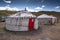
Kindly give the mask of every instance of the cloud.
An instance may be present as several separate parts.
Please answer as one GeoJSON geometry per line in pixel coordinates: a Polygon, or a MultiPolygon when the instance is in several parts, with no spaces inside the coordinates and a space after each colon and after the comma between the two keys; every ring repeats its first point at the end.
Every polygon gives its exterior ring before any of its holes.
{"type": "Polygon", "coordinates": [[[43,8],[46,6],[44,5],[40,6],[43,8]]]}
{"type": "Polygon", "coordinates": [[[40,10],[44,10],[42,9],[46,6],[44,5],[43,4],[40,8],[39,6],[34,9],[40,10]]]}
{"type": "Polygon", "coordinates": [[[30,7],[26,7],[26,9],[30,12],[36,12],[34,10],[29,8],[30,7]]]}
{"type": "Polygon", "coordinates": [[[11,1],[9,0],[2,0],[6,3],[11,3],[11,1]]]}
{"type": "Polygon", "coordinates": [[[8,6],[2,7],[0,7],[0,10],[6,10],[15,11],[19,11],[19,9],[15,7],[12,8],[7,5],[8,6]]]}
{"type": "Polygon", "coordinates": [[[41,7],[36,7],[35,9],[40,10],[44,9],[41,7]]]}
{"type": "Polygon", "coordinates": [[[25,8],[30,12],[37,12],[41,10],[37,10],[38,8],[37,9],[33,8],[35,9],[31,9],[28,7],[25,8]]]}
{"type": "Polygon", "coordinates": [[[7,8],[1,7],[0,6],[0,10],[5,10],[7,8]]]}
{"type": "Polygon", "coordinates": [[[45,7],[43,4],[40,8],[39,6],[32,9],[31,9],[28,7],[25,8],[30,12],[36,12],[44,10],[44,6],[45,7]]]}
{"type": "Polygon", "coordinates": [[[12,8],[12,10],[18,11],[20,10],[16,7],[12,8]]]}
{"type": "Polygon", "coordinates": [[[60,6],[56,6],[55,8],[57,9],[60,8],[60,6]]]}

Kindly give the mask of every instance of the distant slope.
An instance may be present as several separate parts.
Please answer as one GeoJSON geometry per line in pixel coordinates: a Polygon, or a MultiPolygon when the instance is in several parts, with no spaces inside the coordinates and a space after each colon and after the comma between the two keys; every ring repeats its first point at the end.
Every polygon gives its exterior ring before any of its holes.
{"type": "Polygon", "coordinates": [[[0,16],[6,16],[16,13],[18,11],[10,11],[4,10],[0,10],[0,16]]]}
{"type": "MultiPolygon", "coordinates": [[[[48,11],[42,11],[38,12],[31,12],[37,16],[38,16],[42,14],[46,14],[55,16],[60,19],[60,12],[48,11]]],[[[0,10],[0,16],[4,16],[4,15],[8,16],[9,15],[14,14],[18,11],[10,11],[4,10],[0,10]]]]}
{"type": "Polygon", "coordinates": [[[60,18],[60,12],[56,12],[52,11],[48,12],[50,11],[42,11],[38,12],[33,12],[33,15],[34,13],[37,17],[38,16],[42,14],[46,14],[56,16],[59,20],[60,18]]]}

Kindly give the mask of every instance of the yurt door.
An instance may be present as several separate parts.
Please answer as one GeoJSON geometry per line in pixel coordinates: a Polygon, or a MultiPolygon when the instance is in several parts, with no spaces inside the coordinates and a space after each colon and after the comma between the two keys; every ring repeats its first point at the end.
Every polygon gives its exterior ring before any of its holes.
{"type": "Polygon", "coordinates": [[[34,28],[34,19],[30,18],[29,21],[29,30],[33,30],[34,28]]]}

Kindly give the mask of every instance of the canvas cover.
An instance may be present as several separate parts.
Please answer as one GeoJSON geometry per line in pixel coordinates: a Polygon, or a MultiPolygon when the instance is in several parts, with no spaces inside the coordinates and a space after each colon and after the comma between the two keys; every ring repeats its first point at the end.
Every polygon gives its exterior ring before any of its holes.
{"type": "Polygon", "coordinates": [[[38,21],[39,20],[35,19],[34,28],[36,31],[38,28],[38,21]]]}
{"type": "MultiPolygon", "coordinates": [[[[38,19],[39,24],[50,24],[50,22],[48,22],[52,19],[48,18],[50,19],[46,18],[40,18],[42,19],[38,19]]],[[[52,22],[52,21],[51,20],[51,22],[52,22]]]]}
{"type": "Polygon", "coordinates": [[[10,18],[6,20],[6,27],[7,29],[12,30],[14,31],[15,30],[15,31],[21,31],[21,30],[24,31],[24,30],[27,31],[28,30],[28,21],[30,20],[26,18],[10,18]],[[10,21],[8,22],[8,21],[10,21]],[[10,20],[9,20],[10,19],[10,20]]]}
{"type": "MultiPolygon", "coordinates": [[[[13,31],[28,31],[29,29],[29,18],[35,19],[37,17],[31,13],[27,12],[18,12],[18,13],[8,16],[6,20],[6,29],[13,31]]],[[[34,21],[34,23],[35,23],[35,22],[34,21]]],[[[37,27],[38,27],[38,26],[37,25],[37,27]]]]}
{"type": "Polygon", "coordinates": [[[53,16],[45,14],[43,14],[37,17],[39,22],[39,24],[53,24],[57,22],[57,18],[53,16]]]}

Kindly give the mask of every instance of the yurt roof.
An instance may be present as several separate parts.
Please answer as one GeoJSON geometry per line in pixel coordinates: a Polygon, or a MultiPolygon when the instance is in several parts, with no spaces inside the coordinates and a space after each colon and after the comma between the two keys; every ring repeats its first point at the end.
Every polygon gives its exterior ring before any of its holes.
{"type": "Polygon", "coordinates": [[[37,17],[38,18],[56,18],[56,17],[52,15],[43,14],[37,17]]]}
{"type": "Polygon", "coordinates": [[[51,15],[49,15],[53,18],[57,18],[55,16],[51,15]]]}
{"type": "Polygon", "coordinates": [[[37,17],[38,18],[52,18],[50,16],[46,14],[43,14],[37,17]]]}
{"type": "Polygon", "coordinates": [[[15,14],[8,16],[11,17],[36,17],[36,16],[29,12],[25,11],[21,12],[19,12],[15,14]]]}

